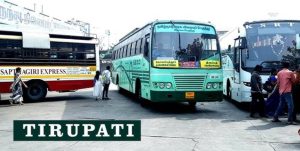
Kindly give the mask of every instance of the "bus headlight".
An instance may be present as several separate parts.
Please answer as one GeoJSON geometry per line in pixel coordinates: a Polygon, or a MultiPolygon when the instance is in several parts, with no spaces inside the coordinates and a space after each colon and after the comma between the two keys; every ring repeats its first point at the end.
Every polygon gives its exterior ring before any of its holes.
{"type": "Polygon", "coordinates": [[[221,88],[222,84],[223,83],[215,82],[209,82],[208,84],[207,82],[206,89],[216,89],[221,88]]]}
{"type": "Polygon", "coordinates": [[[162,90],[165,86],[165,84],[163,83],[159,83],[159,86],[162,90]]]}
{"type": "Polygon", "coordinates": [[[153,82],[153,86],[154,88],[158,88],[158,86],[159,84],[155,82],[153,82]]]}
{"type": "Polygon", "coordinates": [[[212,85],[211,83],[207,83],[206,87],[207,89],[211,89],[212,85]]]}
{"type": "Polygon", "coordinates": [[[167,83],[166,86],[167,89],[170,89],[172,87],[172,83],[167,83]]]}
{"type": "Polygon", "coordinates": [[[218,83],[213,83],[212,86],[215,90],[216,89],[218,88],[218,83]]]}

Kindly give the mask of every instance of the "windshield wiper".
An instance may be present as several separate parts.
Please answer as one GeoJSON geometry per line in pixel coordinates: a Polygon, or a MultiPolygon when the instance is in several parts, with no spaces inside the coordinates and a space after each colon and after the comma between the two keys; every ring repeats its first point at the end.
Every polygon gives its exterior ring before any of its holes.
{"type": "Polygon", "coordinates": [[[181,37],[180,32],[172,21],[169,22],[174,26],[174,27],[178,34],[179,46],[179,53],[182,49],[181,48],[181,37]]]}

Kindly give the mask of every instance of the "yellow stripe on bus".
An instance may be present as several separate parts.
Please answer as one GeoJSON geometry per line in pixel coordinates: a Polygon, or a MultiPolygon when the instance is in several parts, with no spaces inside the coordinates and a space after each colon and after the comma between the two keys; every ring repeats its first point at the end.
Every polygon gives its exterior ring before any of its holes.
{"type": "MultiPolygon", "coordinates": [[[[24,79],[38,79],[49,78],[47,79],[56,78],[68,78],[66,79],[71,78],[91,78],[95,76],[93,75],[22,75],[21,77],[24,79]]],[[[13,76],[0,76],[1,79],[12,79],[15,77],[13,76]]]]}

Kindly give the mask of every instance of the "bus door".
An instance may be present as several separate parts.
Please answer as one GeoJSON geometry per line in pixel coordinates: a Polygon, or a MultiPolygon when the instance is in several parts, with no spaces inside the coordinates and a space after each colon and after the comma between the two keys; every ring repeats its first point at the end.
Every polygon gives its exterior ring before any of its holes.
{"type": "Polygon", "coordinates": [[[235,38],[234,47],[234,64],[233,62],[234,68],[234,83],[239,84],[240,84],[240,59],[241,49],[240,51],[241,38],[237,38],[236,40],[235,38]]]}

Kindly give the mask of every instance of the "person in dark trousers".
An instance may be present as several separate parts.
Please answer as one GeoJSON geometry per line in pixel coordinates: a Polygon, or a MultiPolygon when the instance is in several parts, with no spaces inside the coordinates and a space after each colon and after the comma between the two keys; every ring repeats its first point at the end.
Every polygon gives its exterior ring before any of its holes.
{"type": "Polygon", "coordinates": [[[276,69],[272,69],[271,71],[271,75],[270,76],[264,85],[265,85],[264,88],[268,93],[268,97],[265,103],[265,109],[266,113],[268,116],[272,116],[274,115],[279,103],[279,92],[277,86],[277,81],[276,74],[277,76],[277,71],[276,69]]]}
{"type": "Polygon", "coordinates": [[[292,87],[293,85],[296,81],[295,74],[291,71],[288,69],[290,64],[288,63],[290,62],[283,62],[282,65],[283,65],[283,69],[280,71],[279,71],[277,75],[278,79],[277,83],[279,90],[280,97],[279,98],[280,100],[279,105],[274,115],[272,122],[280,122],[280,120],[278,118],[279,114],[282,110],[283,107],[285,103],[286,102],[288,106],[288,124],[293,124],[293,114],[294,106],[292,92],[292,87]]]}
{"type": "Polygon", "coordinates": [[[262,90],[263,86],[262,85],[262,80],[260,75],[259,74],[262,70],[262,66],[260,65],[256,65],[253,72],[251,76],[251,94],[252,98],[250,112],[250,117],[254,118],[255,117],[255,113],[258,112],[261,118],[262,117],[267,117],[265,114],[264,107],[265,109],[265,104],[263,95],[262,90]]]}
{"type": "Polygon", "coordinates": [[[296,81],[292,89],[293,101],[294,105],[293,120],[295,122],[299,122],[299,120],[297,118],[297,113],[299,113],[300,109],[300,93],[299,95],[300,89],[300,71],[299,67],[296,71],[296,81]]]}
{"type": "Polygon", "coordinates": [[[109,84],[110,86],[111,77],[110,66],[108,66],[107,65],[106,70],[104,70],[102,75],[104,88],[103,91],[102,96],[102,100],[108,100],[111,98],[108,98],[109,84]]]}

